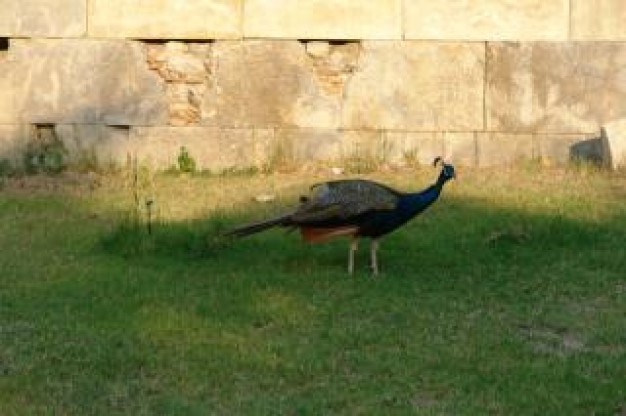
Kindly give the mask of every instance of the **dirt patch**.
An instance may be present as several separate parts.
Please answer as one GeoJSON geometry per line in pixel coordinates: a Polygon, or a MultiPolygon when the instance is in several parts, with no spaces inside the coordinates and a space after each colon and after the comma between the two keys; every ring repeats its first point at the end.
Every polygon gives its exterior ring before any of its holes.
{"type": "Polygon", "coordinates": [[[2,191],[10,193],[27,194],[76,193],[82,193],[88,191],[92,191],[100,187],[103,180],[100,175],[93,173],[87,173],[83,174],[71,172],[67,172],[57,175],[31,175],[4,179],[2,191]]]}
{"type": "Polygon", "coordinates": [[[522,336],[532,347],[535,352],[548,354],[552,354],[560,356],[565,356],[581,352],[587,350],[586,343],[582,336],[572,332],[565,328],[561,328],[540,326],[527,326],[521,325],[520,332],[522,336]]]}

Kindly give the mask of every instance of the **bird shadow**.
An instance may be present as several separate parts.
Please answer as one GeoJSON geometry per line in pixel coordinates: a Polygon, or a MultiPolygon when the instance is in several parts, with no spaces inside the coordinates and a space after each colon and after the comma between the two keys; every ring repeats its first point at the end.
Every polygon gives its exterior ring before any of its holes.
{"type": "MultiPolygon", "coordinates": [[[[593,247],[609,247],[620,244],[626,234],[626,214],[622,213],[593,220],[572,217],[555,212],[530,212],[522,208],[495,206],[486,201],[455,197],[447,197],[400,229],[381,239],[380,258],[383,276],[414,274],[460,274],[465,268],[491,264],[495,268],[524,262],[520,267],[534,267],[557,260],[563,256],[578,256],[593,247]]],[[[308,244],[300,240],[299,233],[276,229],[241,239],[226,237],[224,233],[236,225],[254,218],[254,210],[251,206],[236,212],[216,212],[203,218],[179,222],[159,222],[152,224],[150,233],[144,221],[123,220],[101,239],[99,248],[111,255],[124,257],[128,260],[147,261],[158,259],[184,263],[201,262],[208,270],[217,265],[220,272],[242,272],[246,270],[269,270],[286,274],[346,273],[349,241],[344,237],[321,244],[308,244]]],[[[369,274],[369,241],[362,241],[356,258],[358,275],[369,274]]]]}

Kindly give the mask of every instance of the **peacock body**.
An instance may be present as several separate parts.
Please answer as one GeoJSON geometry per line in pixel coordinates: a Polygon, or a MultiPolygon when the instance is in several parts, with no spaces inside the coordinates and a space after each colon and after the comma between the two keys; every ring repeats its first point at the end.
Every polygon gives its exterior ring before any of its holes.
{"type": "MultiPolygon", "coordinates": [[[[299,228],[304,240],[310,242],[320,242],[338,236],[352,236],[348,270],[352,274],[354,266],[354,255],[360,237],[372,238],[371,253],[372,272],[378,273],[377,251],[379,238],[397,229],[433,204],[439,197],[445,183],[455,176],[454,166],[442,162],[442,169],[435,183],[420,192],[404,193],[374,181],[359,179],[331,181],[318,184],[311,187],[310,195],[300,198],[300,204],[295,210],[275,218],[241,226],[231,231],[230,235],[241,237],[256,233],[275,226],[299,228]]],[[[437,157],[435,164],[441,159],[437,157]]]]}

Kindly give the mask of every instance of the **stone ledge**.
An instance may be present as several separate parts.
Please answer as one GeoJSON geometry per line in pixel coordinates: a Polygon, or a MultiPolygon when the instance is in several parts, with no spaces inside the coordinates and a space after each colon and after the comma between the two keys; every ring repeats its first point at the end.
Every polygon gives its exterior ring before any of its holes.
{"type": "Polygon", "coordinates": [[[241,0],[165,0],[153,1],[121,0],[89,0],[89,36],[100,38],[170,39],[234,39],[241,38],[241,0]]]}
{"type": "Polygon", "coordinates": [[[404,35],[405,39],[438,40],[545,40],[567,40],[569,28],[569,0],[493,0],[459,1],[405,0],[404,35]]]}
{"type": "Polygon", "coordinates": [[[6,0],[0,6],[0,36],[15,37],[81,37],[85,36],[87,28],[86,14],[87,10],[87,0],[6,0]]]}
{"type": "Polygon", "coordinates": [[[626,41],[626,3],[622,0],[572,0],[572,20],[571,24],[572,28],[571,38],[575,40],[587,40],[626,41]]]}
{"type": "Polygon", "coordinates": [[[370,0],[364,1],[340,0],[245,0],[244,36],[248,38],[323,39],[332,39],[336,40],[345,39],[377,39],[381,40],[396,39],[401,39],[401,0],[370,0]]]}

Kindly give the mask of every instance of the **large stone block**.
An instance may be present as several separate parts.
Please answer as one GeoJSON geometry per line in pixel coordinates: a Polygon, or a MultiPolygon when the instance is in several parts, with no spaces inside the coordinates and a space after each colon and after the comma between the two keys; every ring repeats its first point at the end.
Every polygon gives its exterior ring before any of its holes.
{"type": "Polygon", "coordinates": [[[261,38],[321,39],[401,39],[401,0],[369,0],[365,1],[343,0],[245,0],[244,37],[261,38]]]}
{"type": "MultiPolygon", "coordinates": [[[[115,108],[123,111],[111,111],[103,115],[103,122],[115,125],[134,125],[147,126],[168,124],[169,114],[168,102],[165,84],[155,71],[149,70],[147,62],[147,46],[140,42],[125,42],[128,71],[128,86],[122,100],[123,106],[115,108]]],[[[109,100],[105,95],[104,102],[109,100]]]]}
{"type": "Polygon", "coordinates": [[[477,141],[476,143],[478,167],[499,166],[510,166],[522,162],[538,158],[538,150],[535,138],[532,134],[515,134],[495,133],[490,132],[486,133],[477,133],[477,141]]]}
{"type": "Polygon", "coordinates": [[[55,135],[62,143],[67,152],[67,161],[69,165],[77,165],[94,164],[103,168],[111,166],[124,166],[127,162],[128,156],[133,154],[133,149],[130,145],[129,135],[130,129],[123,127],[114,127],[103,125],[59,125],[55,126],[55,135]]]}
{"type": "Polygon", "coordinates": [[[174,0],[90,0],[89,17],[89,36],[94,37],[153,39],[230,39],[240,37],[242,0],[188,0],[184,1],[174,0]]]}
{"type": "Polygon", "coordinates": [[[462,166],[476,166],[478,162],[478,141],[477,137],[478,133],[466,132],[446,132],[444,135],[444,159],[448,162],[462,166]]]}
{"type": "Polygon", "coordinates": [[[622,0],[597,0],[593,1],[585,0],[572,0],[572,7],[571,38],[578,40],[626,40],[626,7],[626,3],[622,0]]]}
{"type": "Polygon", "coordinates": [[[397,165],[411,166],[416,164],[425,165],[432,164],[436,157],[443,157],[444,153],[444,132],[393,132],[383,132],[383,136],[384,148],[388,149],[388,159],[390,163],[397,165]]]}
{"type": "Polygon", "coordinates": [[[15,105],[20,114],[20,120],[29,123],[90,124],[102,123],[119,125],[148,124],[165,124],[167,120],[167,106],[163,84],[148,68],[141,44],[123,41],[67,40],[14,40],[11,52],[15,64],[13,82],[16,90],[15,105]]]}
{"type": "Polygon", "coordinates": [[[364,42],[358,69],[347,84],[342,117],[343,127],[351,129],[378,129],[428,131],[451,130],[483,130],[484,45],[477,43],[373,42],[364,42]]]}
{"type": "Polygon", "coordinates": [[[342,135],[338,130],[326,129],[276,129],[275,139],[271,143],[269,149],[269,158],[270,164],[280,165],[294,163],[301,165],[308,163],[313,163],[323,161],[333,161],[338,160],[342,157],[343,151],[342,135]]]}
{"type": "Polygon", "coordinates": [[[567,40],[569,31],[569,0],[475,0],[453,1],[407,0],[405,4],[404,34],[406,39],[447,40],[567,40]]]}
{"type": "Polygon", "coordinates": [[[81,37],[85,35],[87,26],[86,12],[87,8],[87,0],[1,0],[0,5],[0,36],[15,37],[81,37]]]}
{"type": "Polygon", "coordinates": [[[599,131],[600,126],[610,121],[626,117],[626,43],[492,43],[488,45],[487,60],[486,112],[487,130],[507,132],[562,133],[590,133],[599,131]]]}
{"type": "MultiPolygon", "coordinates": [[[[259,41],[229,42],[218,42],[212,47],[213,52],[211,63],[212,84],[204,96],[202,106],[202,124],[224,127],[250,128],[289,127],[337,128],[340,121],[341,100],[347,72],[340,64],[338,68],[329,68],[324,61],[317,66],[317,60],[307,55],[305,45],[296,41],[259,41]],[[327,70],[324,74],[320,74],[321,70],[327,70]],[[337,81],[332,85],[327,84],[337,81]]],[[[354,49],[350,45],[331,46],[331,56],[340,55],[344,49],[354,49]]]]}
{"type": "Polygon", "coordinates": [[[242,129],[226,129],[211,127],[193,126],[195,127],[135,127],[131,129],[130,142],[130,152],[137,157],[139,161],[162,169],[177,165],[177,161],[182,145],[186,148],[189,154],[196,162],[197,168],[218,172],[228,169],[243,168],[253,166],[262,166],[267,159],[266,150],[270,139],[264,130],[242,129]]]}

